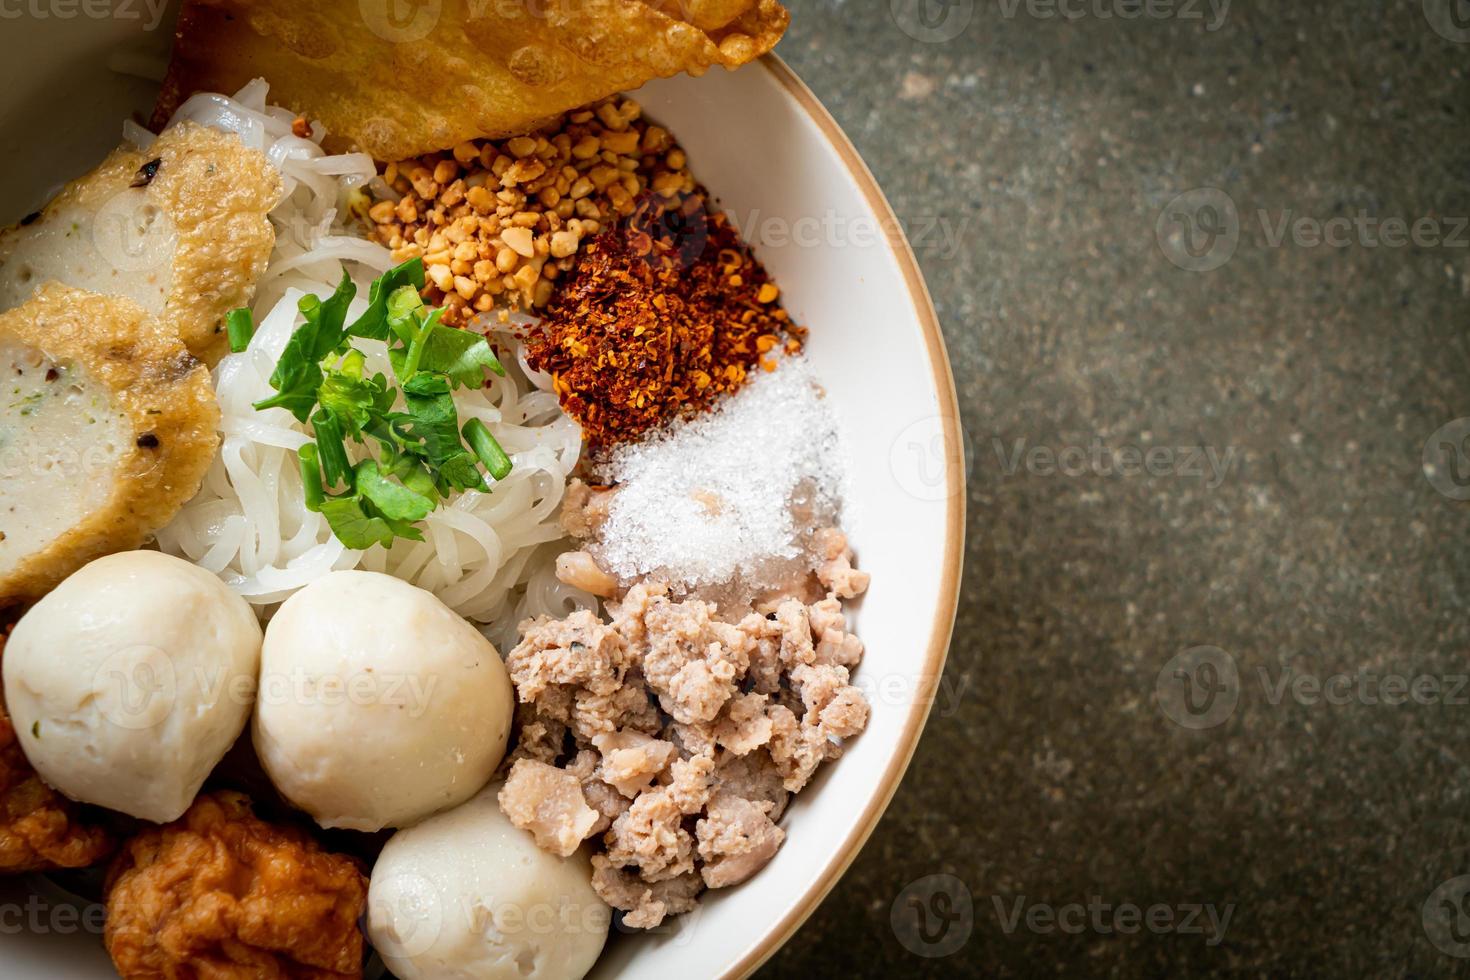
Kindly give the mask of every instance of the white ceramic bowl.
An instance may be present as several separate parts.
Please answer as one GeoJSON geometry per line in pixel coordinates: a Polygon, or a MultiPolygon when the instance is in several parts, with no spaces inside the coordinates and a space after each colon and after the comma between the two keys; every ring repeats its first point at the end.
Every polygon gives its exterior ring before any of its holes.
{"type": "MultiPolygon", "coordinates": [[[[614,936],[592,977],[707,978],[747,975],[791,936],[849,865],[878,820],[903,775],[926,718],[944,661],[956,608],[964,529],[963,460],[953,385],[937,320],[912,254],[880,190],[854,149],[809,90],[773,56],[742,71],[660,81],[637,93],[647,112],[671,128],[688,151],[695,172],[732,216],[779,283],[794,318],[811,329],[809,352],[836,409],[851,459],[852,492],[846,521],[861,567],[873,573],[872,589],[857,607],[856,626],[869,651],[856,677],[874,701],[871,726],[794,801],[783,821],[789,839],[773,862],[747,884],[707,896],[699,910],[654,935],[614,936]]],[[[0,192],[0,222],[14,221],[42,202],[59,182],[85,171],[120,139],[120,119],[151,104],[151,86],[114,76],[105,65],[167,42],[164,30],[145,32],[138,21],[50,17],[5,21],[0,52],[12,81],[0,93],[0,136],[8,178],[0,192]]],[[[45,878],[0,880],[0,962],[7,980],[112,976],[99,936],[78,934],[101,921],[94,912],[79,928],[45,878]]]]}

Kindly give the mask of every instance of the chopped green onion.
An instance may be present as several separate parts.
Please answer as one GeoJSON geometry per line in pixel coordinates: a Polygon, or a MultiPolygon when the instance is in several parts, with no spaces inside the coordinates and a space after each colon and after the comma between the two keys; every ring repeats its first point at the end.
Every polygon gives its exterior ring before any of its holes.
{"type": "Polygon", "coordinates": [[[351,348],[342,359],[338,371],[355,380],[360,380],[364,377],[365,357],[363,353],[355,348],[351,348]]]}
{"type": "Polygon", "coordinates": [[[325,497],[323,488],[317,448],[314,443],[308,443],[298,450],[300,470],[305,490],[305,502],[309,511],[320,513],[325,497]]]}
{"type": "Polygon", "coordinates": [[[226,328],[231,353],[239,353],[246,350],[253,336],[254,330],[253,320],[249,309],[241,307],[230,311],[226,317],[226,328]]]}
{"type": "MultiPolygon", "coordinates": [[[[440,325],[442,310],[427,308],[418,292],[424,284],[421,260],[412,260],[380,276],[370,287],[368,310],[349,327],[345,316],[357,289],[346,273],[330,299],[307,294],[297,302],[301,318],[273,370],[269,383],[277,394],[254,404],[258,409],[285,408],[301,423],[308,423],[315,440],[298,451],[306,505],[324,516],[338,539],[350,548],[389,547],[395,538],[424,541],[423,531],[414,526],[455,491],[485,488],[511,474],[512,461],[484,424],[473,420],[461,428],[453,393],[456,388],[480,389],[488,372],[506,373],[485,336],[440,325]],[[379,372],[367,378],[368,358],[350,342],[356,337],[384,341],[393,376],[379,372]],[[377,457],[354,461],[349,444],[363,447],[377,442],[377,457]]],[[[237,351],[249,344],[254,327],[247,311],[239,309],[228,317],[231,343],[237,351]]]]}
{"type": "Polygon", "coordinates": [[[343,428],[338,418],[327,411],[319,411],[311,417],[327,488],[333,488],[341,483],[351,489],[353,485],[351,475],[352,465],[345,448],[343,428]]]}
{"type": "Polygon", "coordinates": [[[468,444],[495,480],[503,480],[512,471],[512,462],[501,446],[481,420],[472,418],[464,426],[462,432],[468,444]]]}

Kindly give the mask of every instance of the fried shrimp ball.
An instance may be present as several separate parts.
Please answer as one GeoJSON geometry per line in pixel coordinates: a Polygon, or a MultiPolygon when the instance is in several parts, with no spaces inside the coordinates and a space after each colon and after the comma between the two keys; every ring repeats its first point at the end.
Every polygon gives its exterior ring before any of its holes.
{"type": "Polygon", "coordinates": [[[110,872],[107,885],[105,943],[120,976],[126,980],[205,978],[214,980],[332,980],[362,976],[363,939],[357,923],[364,910],[368,883],[355,860],[325,851],[301,831],[260,821],[242,793],[221,792],[200,797],[180,821],[144,832],[127,842],[110,872]]]}
{"type": "MultiPolygon", "coordinates": [[[[84,867],[98,863],[113,850],[115,843],[105,828],[88,825],[82,818],[80,808],[45,785],[28,763],[21,749],[9,716],[0,703],[0,874],[84,867]]],[[[5,637],[0,633],[0,652],[4,648],[5,637]]]]}

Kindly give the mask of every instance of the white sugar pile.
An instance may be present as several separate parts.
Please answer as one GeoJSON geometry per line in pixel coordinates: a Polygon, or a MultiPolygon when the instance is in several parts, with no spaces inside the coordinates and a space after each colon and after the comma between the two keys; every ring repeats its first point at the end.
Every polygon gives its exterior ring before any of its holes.
{"type": "Polygon", "coordinates": [[[773,568],[805,558],[802,545],[816,523],[835,523],[843,494],[844,471],[835,419],[804,357],[783,358],[774,372],[757,372],[751,381],[711,413],[688,420],[647,441],[619,447],[597,470],[601,481],[619,487],[599,533],[598,556],[604,567],[625,580],[652,574],[686,589],[742,578],[757,586],[779,584],[765,581],[773,568]]]}

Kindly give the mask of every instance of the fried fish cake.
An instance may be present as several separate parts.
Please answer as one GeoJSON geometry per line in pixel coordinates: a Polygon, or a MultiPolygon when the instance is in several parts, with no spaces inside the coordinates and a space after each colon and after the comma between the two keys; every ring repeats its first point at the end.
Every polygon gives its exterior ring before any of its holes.
{"type": "Polygon", "coordinates": [[[165,321],[195,356],[212,366],[229,349],[223,319],[230,310],[247,304],[272,250],[276,236],[267,216],[283,194],[281,176],[262,153],[246,147],[237,136],[186,122],[165,131],[146,151],[127,145],[114,151],[96,170],[72,182],[38,215],[0,234],[0,310],[15,308],[49,280],[101,294],[126,296],[165,321]]]}
{"type": "Polygon", "coordinates": [[[220,412],[208,372],[164,325],[130,300],[49,284],[20,307],[0,315],[0,553],[0,605],[37,598],[92,558],[140,546],[146,535],[165,525],[197,491],[217,449],[220,412]]]}
{"type": "Polygon", "coordinates": [[[145,831],[125,844],[108,876],[105,942],[119,975],[126,980],[202,977],[224,980],[333,980],[362,977],[363,938],[357,924],[365,909],[368,882],[354,859],[328,852],[301,831],[260,821],[242,793],[221,792],[200,797],[179,821],[145,831]]]}
{"type": "MultiPolygon", "coordinates": [[[[115,842],[107,829],[86,821],[81,807],[47,787],[26,760],[7,711],[0,703],[0,874],[6,874],[86,867],[100,862],[113,851],[115,842]]],[[[4,645],[4,636],[0,634],[0,651],[4,645]]]]}

